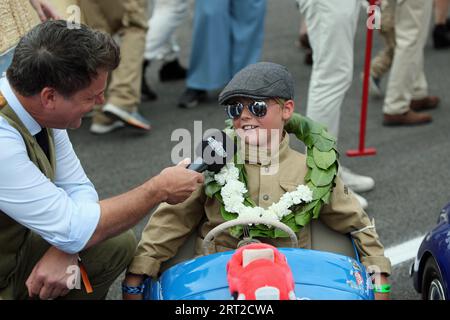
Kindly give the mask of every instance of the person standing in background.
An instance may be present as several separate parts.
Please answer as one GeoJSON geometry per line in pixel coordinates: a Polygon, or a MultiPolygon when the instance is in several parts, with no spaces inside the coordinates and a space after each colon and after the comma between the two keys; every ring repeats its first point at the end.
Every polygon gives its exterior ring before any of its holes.
{"type": "Polygon", "coordinates": [[[441,100],[437,97],[428,95],[428,87],[424,71],[424,48],[428,35],[432,12],[433,2],[420,0],[403,0],[397,2],[395,13],[395,47],[394,58],[388,83],[386,95],[383,107],[383,125],[388,126],[417,125],[425,124],[432,121],[431,115],[419,112],[436,108],[441,100]]]}
{"type": "Polygon", "coordinates": [[[196,0],[195,5],[193,37],[187,81],[187,87],[179,100],[178,106],[182,108],[193,108],[206,99],[208,90],[214,90],[225,86],[232,76],[247,65],[257,62],[260,58],[263,43],[265,14],[266,10],[266,0],[224,0],[220,1],[202,0],[196,0]]]}
{"type": "Polygon", "coordinates": [[[151,129],[150,122],[138,112],[138,106],[141,101],[141,83],[143,58],[145,43],[145,36],[148,28],[147,23],[147,12],[148,4],[147,0],[79,0],[80,6],[86,23],[91,27],[120,37],[121,61],[119,67],[112,72],[111,79],[106,94],[107,98],[106,103],[101,109],[95,112],[90,129],[91,133],[102,134],[110,132],[125,125],[136,128],[145,132],[151,129]]]}
{"type": "MultiPolygon", "coordinates": [[[[338,137],[339,133],[341,107],[347,92],[352,82],[354,58],[354,38],[361,4],[359,0],[341,0],[337,6],[335,1],[323,0],[297,0],[299,8],[308,28],[308,35],[313,54],[313,65],[309,88],[306,116],[327,126],[328,130],[333,136],[338,137]]],[[[355,192],[365,192],[373,189],[375,182],[371,177],[363,176],[355,173],[341,165],[339,169],[339,175],[346,185],[355,192]]],[[[355,193],[356,197],[364,209],[368,206],[367,201],[361,196],[355,193]]]]}
{"type": "Polygon", "coordinates": [[[142,76],[142,94],[143,100],[154,100],[158,97],[149,86],[145,77],[147,68],[149,68],[152,61],[162,61],[163,63],[159,73],[159,77],[162,82],[184,79],[186,78],[187,71],[184,67],[180,65],[178,55],[180,50],[175,35],[175,31],[178,27],[187,17],[189,4],[187,0],[155,0],[152,15],[148,22],[149,28],[146,37],[146,43],[144,55],[144,60],[142,76]]]}
{"type": "Polygon", "coordinates": [[[383,96],[380,84],[382,77],[388,72],[391,67],[394,55],[395,45],[395,12],[396,0],[381,0],[381,28],[379,31],[384,43],[384,48],[371,60],[370,81],[370,92],[373,97],[379,98],[383,96]]]}

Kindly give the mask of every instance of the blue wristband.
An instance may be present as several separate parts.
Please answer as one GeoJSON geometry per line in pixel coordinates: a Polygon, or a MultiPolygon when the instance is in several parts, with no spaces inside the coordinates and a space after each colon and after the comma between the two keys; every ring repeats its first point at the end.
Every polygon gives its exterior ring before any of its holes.
{"type": "Polygon", "coordinates": [[[129,286],[122,284],[122,292],[125,293],[133,295],[137,295],[142,294],[144,293],[144,289],[145,287],[143,282],[141,285],[137,287],[129,286]]]}

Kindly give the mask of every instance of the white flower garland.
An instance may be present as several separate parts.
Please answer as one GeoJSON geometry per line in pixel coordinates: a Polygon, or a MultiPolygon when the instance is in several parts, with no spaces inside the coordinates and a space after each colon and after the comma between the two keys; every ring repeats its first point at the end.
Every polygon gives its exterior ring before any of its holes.
{"type": "Polygon", "coordinates": [[[244,203],[245,198],[244,196],[247,191],[245,184],[239,180],[239,170],[235,167],[234,163],[230,163],[222,168],[220,172],[214,175],[215,181],[222,186],[220,193],[223,200],[224,206],[226,211],[232,213],[238,213],[238,218],[257,218],[261,217],[271,220],[279,221],[284,217],[293,212],[289,209],[293,206],[298,204],[311,202],[313,198],[313,193],[311,189],[304,185],[299,185],[295,191],[285,193],[277,203],[272,204],[269,208],[265,209],[260,207],[253,207],[245,206],[244,203]]]}

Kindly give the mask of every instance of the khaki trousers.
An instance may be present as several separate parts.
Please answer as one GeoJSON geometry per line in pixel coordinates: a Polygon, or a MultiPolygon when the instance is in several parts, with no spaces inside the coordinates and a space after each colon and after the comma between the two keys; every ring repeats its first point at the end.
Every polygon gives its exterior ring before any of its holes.
{"type": "Polygon", "coordinates": [[[145,40],[147,28],[147,0],[79,0],[85,21],[91,27],[119,37],[121,52],[121,61],[119,67],[112,72],[111,79],[107,92],[107,102],[115,105],[129,112],[137,111],[137,106],[140,102],[141,94],[141,83],[143,56],[145,47],[145,40]]]}
{"type": "MultiPolygon", "coordinates": [[[[87,294],[83,285],[81,282],[81,289],[74,289],[67,295],[60,298],[64,300],[105,299],[110,287],[114,281],[126,268],[133,258],[137,244],[135,236],[132,229],[120,235],[112,238],[79,253],[82,262],[86,269],[88,276],[93,288],[92,294],[87,294]]],[[[14,299],[28,299],[28,292],[25,283],[34,267],[44,254],[49,248],[49,244],[36,234],[32,233],[29,238],[22,247],[18,257],[17,268],[11,276],[9,281],[9,285],[5,288],[0,288],[0,300],[5,299],[9,300],[14,299]]]]}
{"type": "Polygon", "coordinates": [[[395,39],[396,45],[392,67],[383,108],[383,112],[387,114],[402,114],[408,111],[410,103],[412,99],[420,99],[428,95],[428,90],[426,78],[424,72],[424,48],[428,33],[432,12],[432,1],[416,0],[398,0],[397,3],[395,17],[395,31],[396,35],[395,39]]]}

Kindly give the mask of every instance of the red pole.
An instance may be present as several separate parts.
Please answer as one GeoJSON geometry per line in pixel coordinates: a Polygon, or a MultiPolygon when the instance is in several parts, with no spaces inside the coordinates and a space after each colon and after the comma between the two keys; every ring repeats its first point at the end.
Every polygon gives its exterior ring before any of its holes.
{"type": "MultiPolygon", "coordinates": [[[[348,150],[346,154],[350,157],[373,155],[377,154],[375,148],[365,148],[365,137],[366,129],[367,111],[368,105],[369,83],[371,56],[373,40],[373,27],[368,25],[367,28],[366,42],[365,57],[364,71],[363,84],[362,101],[361,108],[360,127],[359,142],[359,146],[358,150],[348,150]]],[[[376,0],[370,0],[370,6],[375,5],[376,0]]],[[[368,16],[370,19],[370,9],[368,16]]]]}

